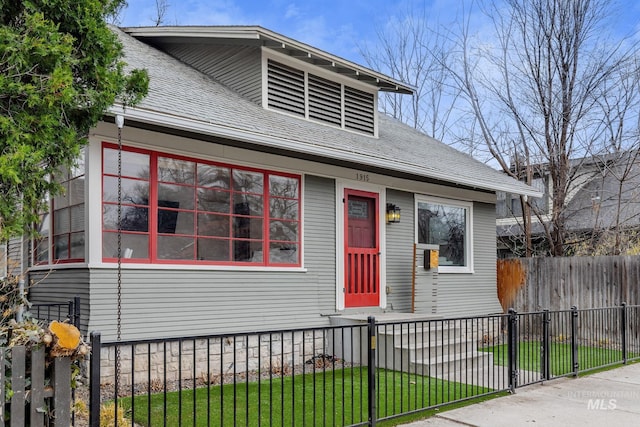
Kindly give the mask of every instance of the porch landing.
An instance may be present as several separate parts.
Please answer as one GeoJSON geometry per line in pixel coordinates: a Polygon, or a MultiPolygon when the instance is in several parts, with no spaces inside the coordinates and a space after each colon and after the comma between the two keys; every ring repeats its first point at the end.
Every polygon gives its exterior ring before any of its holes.
{"type": "Polygon", "coordinates": [[[375,317],[376,323],[409,322],[416,322],[440,319],[443,317],[442,316],[425,314],[413,313],[389,312],[372,312],[368,313],[339,313],[329,316],[332,324],[338,324],[342,325],[349,324],[355,324],[366,323],[369,316],[375,317]]]}

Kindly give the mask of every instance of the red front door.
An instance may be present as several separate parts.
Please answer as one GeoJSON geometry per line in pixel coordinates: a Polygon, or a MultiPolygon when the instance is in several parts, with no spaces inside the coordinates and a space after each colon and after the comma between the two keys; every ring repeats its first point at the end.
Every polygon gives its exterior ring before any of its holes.
{"type": "Polygon", "coordinates": [[[379,292],[380,278],[380,259],[378,228],[379,199],[378,194],[350,189],[345,189],[345,282],[344,286],[345,292],[345,308],[356,307],[378,306],[380,298],[379,292]]]}

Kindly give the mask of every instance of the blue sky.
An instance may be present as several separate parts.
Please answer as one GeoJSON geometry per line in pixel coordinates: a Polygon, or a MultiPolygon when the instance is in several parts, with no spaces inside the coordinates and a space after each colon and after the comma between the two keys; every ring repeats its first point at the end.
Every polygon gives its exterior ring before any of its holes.
{"type": "MultiPolygon", "coordinates": [[[[435,18],[444,16],[445,20],[455,19],[455,12],[451,5],[456,4],[458,0],[407,0],[396,2],[385,0],[336,0],[314,1],[266,0],[167,0],[168,6],[164,25],[259,25],[288,37],[301,41],[331,53],[359,63],[363,63],[359,54],[358,43],[374,42],[376,38],[376,29],[380,28],[394,16],[402,16],[412,7],[426,7],[430,16],[435,18]]],[[[121,15],[120,26],[131,26],[152,25],[155,13],[155,0],[129,0],[129,6],[121,15]]]]}
{"type": "MultiPolygon", "coordinates": [[[[259,25],[283,35],[306,43],[349,60],[364,64],[359,52],[359,45],[376,43],[376,31],[395,18],[405,16],[409,10],[424,10],[430,22],[450,27],[455,26],[462,4],[478,3],[471,0],[327,0],[321,1],[301,0],[165,0],[168,5],[164,25],[259,25]]],[[[129,0],[129,6],[120,16],[120,26],[136,26],[153,25],[156,14],[156,0],[129,0]]],[[[640,1],[619,0],[619,15],[612,18],[611,28],[627,35],[640,27],[640,1]]],[[[480,22],[487,18],[477,12],[471,25],[481,30],[487,22],[480,22]]]]}

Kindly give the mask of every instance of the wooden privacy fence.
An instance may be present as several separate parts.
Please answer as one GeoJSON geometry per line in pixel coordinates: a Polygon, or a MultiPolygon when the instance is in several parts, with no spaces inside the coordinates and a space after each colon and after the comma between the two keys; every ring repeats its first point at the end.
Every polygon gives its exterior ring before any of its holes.
{"type": "Polygon", "coordinates": [[[498,260],[498,292],[503,308],[513,307],[519,312],[530,312],[544,309],[557,310],[564,310],[574,306],[581,308],[595,308],[616,306],[624,302],[631,305],[640,304],[640,256],[603,256],[599,257],[579,257],[525,258],[498,260]]]}
{"type": "Polygon", "coordinates": [[[9,349],[0,348],[0,384],[2,388],[0,395],[0,426],[21,427],[27,426],[36,427],[46,426],[67,427],[71,426],[71,410],[72,404],[71,381],[71,361],[69,357],[58,357],[54,359],[51,382],[46,380],[45,373],[45,349],[41,348],[32,351],[29,356],[26,346],[16,346],[9,349]],[[11,392],[9,400],[5,402],[5,384],[9,384],[11,392]],[[6,414],[8,408],[10,412],[6,414]]]}

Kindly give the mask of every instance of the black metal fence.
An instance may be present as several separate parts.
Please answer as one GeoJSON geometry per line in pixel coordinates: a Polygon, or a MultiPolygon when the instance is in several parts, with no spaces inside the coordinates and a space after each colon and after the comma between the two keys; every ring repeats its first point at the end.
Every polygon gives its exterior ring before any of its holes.
{"type": "MultiPolygon", "coordinates": [[[[379,421],[508,390],[534,383],[583,372],[640,358],[640,306],[623,306],[611,308],[517,313],[513,310],[504,315],[443,319],[377,322],[372,316],[365,322],[328,327],[180,338],[102,343],[99,333],[90,335],[93,351],[90,370],[90,426],[99,426],[100,411],[119,414],[141,426],[221,425],[242,426],[308,425],[349,426],[374,425],[379,421]]],[[[124,423],[114,416],[113,426],[124,423]]]]}
{"type": "Polygon", "coordinates": [[[75,326],[80,328],[80,297],[76,296],[71,300],[65,302],[55,303],[33,303],[29,310],[32,317],[41,321],[50,322],[54,320],[63,321],[67,320],[75,326]]]}

